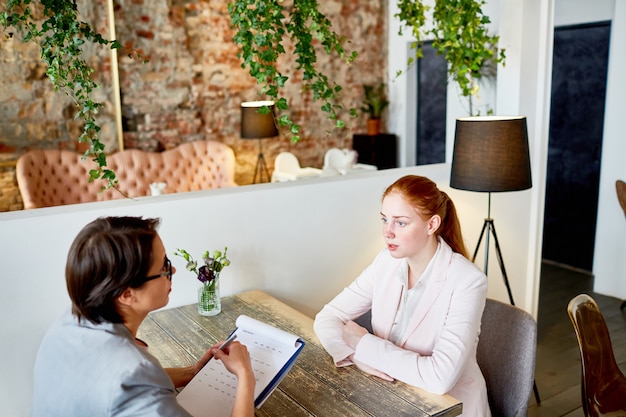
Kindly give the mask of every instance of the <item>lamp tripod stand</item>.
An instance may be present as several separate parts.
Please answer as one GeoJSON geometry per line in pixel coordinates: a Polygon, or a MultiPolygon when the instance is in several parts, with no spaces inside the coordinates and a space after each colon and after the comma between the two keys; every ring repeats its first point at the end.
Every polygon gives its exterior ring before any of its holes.
{"type": "MultiPolygon", "coordinates": [[[[491,192],[488,192],[488,216],[485,218],[481,233],[471,260],[474,263],[484,235],[485,235],[485,247],[484,270],[485,275],[487,275],[488,271],[489,247],[490,233],[492,233],[495,241],[496,254],[502,275],[508,294],[511,305],[515,306],[514,300],[505,268],[501,251],[496,232],[494,221],[490,214],[491,206],[491,192]]],[[[540,397],[535,380],[533,383],[533,390],[537,404],[540,404],[540,397]]]]}
{"type": "Polygon", "coordinates": [[[507,274],[505,268],[501,251],[496,232],[493,218],[490,217],[491,201],[491,191],[488,194],[488,215],[485,219],[479,239],[472,257],[472,262],[474,262],[484,235],[486,236],[485,241],[486,246],[485,250],[484,267],[484,272],[486,276],[488,272],[489,250],[490,235],[492,232],[495,242],[496,254],[503,278],[508,294],[511,305],[515,305],[507,274]]]}
{"type": "Polygon", "coordinates": [[[270,179],[269,171],[266,163],[262,149],[262,139],[259,138],[259,152],[256,164],[255,171],[253,179],[253,184],[256,184],[257,174],[259,174],[259,181],[263,183],[263,173],[264,171],[268,182],[270,179]]]}

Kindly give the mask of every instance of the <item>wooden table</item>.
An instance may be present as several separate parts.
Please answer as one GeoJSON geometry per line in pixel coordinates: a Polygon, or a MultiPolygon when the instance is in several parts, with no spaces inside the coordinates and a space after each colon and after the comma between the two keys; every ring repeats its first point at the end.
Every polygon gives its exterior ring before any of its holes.
{"type": "Polygon", "coordinates": [[[161,362],[164,367],[186,366],[193,363],[214,343],[225,338],[234,328],[235,320],[241,313],[273,325],[303,338],[306,344],[291,370],[276,390],[256,412],[256,416],[312,416],[329,417],[378,416],[382,417],[457,416],[461,414],[462,404],[450,395],[435,395],[398,381],[388,382],[364,373],[354,366],[336,368],[314,333],[312,319],[261,291],[249,291],[222,299],[222,313],[213,317],[202,317],[197,312],[195,304],[151,313],[140,327],[138,336],[149,344],[149,349],[161,362]]]}

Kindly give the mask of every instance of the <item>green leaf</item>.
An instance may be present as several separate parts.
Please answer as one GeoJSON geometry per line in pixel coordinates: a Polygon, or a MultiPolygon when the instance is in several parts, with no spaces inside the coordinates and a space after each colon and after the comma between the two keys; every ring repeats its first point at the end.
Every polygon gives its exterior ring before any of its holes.
{"type": "MultiPolygon", "coordinates": [[[[313,101],[323,100],[330,118],[337,118],[336,113],[331,109],[335,106],[341,109],[341,86],[330,84],[327,76],[316,68],[318,50],[314,42],[322,45],[325,53],[330,54],[335,53],[349,65],[358,56],[354,50],[347,57],[342,43],[346,40],[338,36],[332,29],[331,22],[320,12],[317,0],[299,0],[286,8],[281,1],[241,0],[231,0],[227,7],[233,28],[236,32],[232,40],[241,47],[239,55],[243,60],[242,68],[247,69],[252,77],[257,81],[261,93],[276,99],[276,109],[283,112],[290,109],[285,98],[278,99],[281,90],[287,85],[288,79],[276,70],[278,58],[286,53],[282,43],[284,37],[289,37],[294,46],[295,69],[302,72],[303,91],[313,91],[313,101]]],[[[279,120],[280,126],[290,126],[292,132],[300,127],[291,121],[287,115],[280,115],[279,120]]],[[[300,139],[294,134],[291,141],[300,139]]]]}
{"type": "Polygon", "coordinates": [[[107,180],[108,187],[116,186],[115,174],[106,168],[106,158],[103,145],[99,140],[98,135],[101,129],[93,117],[104,104],[93,101],[90,95],[98,86],[91,77],[95,70],[82,57],[82,48],[89,42],[106,45],[113,49],[122,47],[119,41],[107,41],[87,23],[79,20],[78,8],[74,0],[43,0],[39,2],[43,10],[38,6],[37,15],[46,18],[41,23],[41,29],[37,28],[38,18],[34,17],[29,6],[32,0],[7,0],[5,12],[0,13],[0,24],[5,30],[11,26],[17,31],[23,33],[24,41],[38,43],[41,48],[41,59],[47,65],[46,74],[52,84],[55,92],[61,90],[71,97],[79,110],[76,115],[76,119],[81,119],[85,122],[84,129],[77,141],[90,143],[90,148],[83,157],[89,156],[98,163],[98,169],[89,170],[90,182],[100,178],[107,180]]]}

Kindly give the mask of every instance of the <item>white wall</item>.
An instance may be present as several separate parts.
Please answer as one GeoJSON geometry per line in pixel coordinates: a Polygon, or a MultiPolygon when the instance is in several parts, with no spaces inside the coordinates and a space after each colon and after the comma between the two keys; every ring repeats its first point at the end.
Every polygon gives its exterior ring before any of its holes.
{"type": "MultiPolygon", "coordinates": [[[[506,49],[507,59],[506,66],[498,68],[497,88],[495,92],[486,88],[481,89],[481,108],[491,108],[499,115],[527,115],[534,187],[530,190],[521,192],[492,194],[491,214],[494,220],[506,268],[516,305],[536,315],[540,264],[536,254],[540,254],[543,216],[544,175],[541,170],[545,163],[547,148],[547,123],[545,107],[549,100],[545,88],[551,50],[544,42],[552,22],[550,13],[552,2],[511,0],[506,2],[488,1],[482,11],[491,18],[490,30],[500,36],[500,47],[506,49]],[[518,238],[510,242],[502,237],[502,227],[515,219],[523,223],[526,237],[523,242],[518,238]],[[525,253],[532,254],[530,258],[522,258],[510,248],[519,244],[526,245],[525,253]]],[[[414,84],[410,74],[394,80],[390,87],[391,108],[389,112],[389,129],[399,135],[399,143],[410,150],[400,153],[402,162],[408,165],[415,163],[414,157],[415,127],[414,84]]],[[[406,34],[400,38],[398,34],[397,8],[394,2],[390,6],[389,17],[390,21],[389,72],[393,74],[406,66],[407,53],[401,48],[413,39],[406,34]]],[[[447,113],[446,160],[450,163],[454,144],[455,120],[468,115],[468,107],[458,96],[457,88],[454,84],[448,90],[447,113]]],[[[507,301],[509,297],[502,296],[504,289],[502,275],[498,266],[494,244],[491,243],[489,257],[489,296],[507,301]]],[[[464,227],[477,236],[487,213],[487,194],[461,191],[466,194],[475,194],[481,204],[472,215],[473,221],[464,227]]],[[[484,265],[484,241],[477,257],[477,265],[484,265]]],[[[473,249],[477,238],[468,245],[473,249]]]]}
{"type": "MultiPolygon", "coordinates": [[[[380,197],[385,187],[402,175],[414,173],[431,177],[456,203],[469,247],[477,240],[484,213],[484,195],[449,189],[449,165],[442,164],[422,167],[404,168],[341,177],[305,180],[297,183],[265,184],[229,189],[50,208],[0,214],[0,315],[3,319],[0,325],[0,416],[27,416],[31,397],[33,361],[42,336],[54,318],[70,305],[64,282],[64,266],[69,246],[77,233],[88,222],[102,215],[136,215],[162,217],[160,232],[169,255],[179,246],[199,255],[205,250],[228,246],[232,265],[222,273],[223,296],[250,289],[262,289],[311,317],[361,271],[384,245],[380,230],[380,197]]],[[[519,291],[525,269],[528,212],[517,218],[506,216],[498,219],[498,233],[507,253],[520,255],[510,260],[510,279],[515,282],[514,290],[519,291]]],[[[197,279],[184,269],[184,259],[170,256],[178,271],[174,277],[169,307],[195,302],[197,279]]],[[[529,193],[521,192],[513,202],[498,201],[499,210],[506,212],[529,197],[529,193]]],[[[520,297],[519,303],[524,306],[528,301],[520,297]]]]}
{"type": "MultiPolygon", "coordinates": [[[[621,40],[626,38],[626,5],[624,1],[602,0],[591,2],[584,0],[488,0],[482,11],[491,18],[490,29],[500,36],[500,47],[506,50],[506,67],[499,66],[495,101],[488,93],[485,105],[490,105],[498,115],[518,114],[527,116],[528,123],[533,183],[529,198],[521,197],[514,193],[495,194],[492,215],[499,232],[501,221],[520,216],[528,221],[528,261],[522,277],[523,283],[513,290],[517,305],[519,296],[529,303],[522,306],[536,315],[538,299],[549,125],[553,33],[556,26],[611,20],[612,24],[599,202],[594,258],[594,292],[626,299],[626,225],[616,199],[615,180],[626,178],[626,170],[623,163],[626,152],[626,142],[619,122],[626,117],[626,107],[622,104],[626,91],[626,83],[622,75],[626,66],[626,46],[621,40]],[[497,205],[502,201],[514,210],[504,210],[497,205]],[[518,199],[523,199],[523,203],[516,205],[512,203],[518,199]],[[529,217],[522,215],[531,212],[529,217]]],[[[401,165],[408,166],[415,164],[415,91],[414,74],[406,74],[390,83],[389,130],[399,135],[401,165]]],[[[399,21],[393,16],[398,12],[394,1],[389,4],[389,74],[405,68],[407,56],[406,46],[412,39],[408,34],[398,35],[399,21]]],[[[455,118],[467,115],[467,111],[459,99],[454,86],[448,92],[446,161],[450,163],[453,147],[455,118]]],[[[490,292],[501,280],[498,267],[489,266],[490,292]]],[[[511,253],[505,242],[502,249],[508,273],[511,253]]],[[[490,251],[490,260],[496,258],[490,251]]]]}
{"type": "MultiPolygon", "coordinates": [[[[594,280],[594,291],[606,295],[624,299],[626,294],[626,223],[615,192],[615,180],[626,178],[626,169],[624,163],[626,152],[626,144],[621,123],[626,116],[626,108],[623,104],[623,98],[626,94],[626,82],[622,75],[626,66],[626,46],[621,40],[626,39],[626,5],[625,1],[605,0],[591,2],[584,0],[554,0],[553,12],[553,23],[546,25],[544,19],[539,19],[540,24],[531,23],[533,28],[539,28],[540,36],[543,40],[542,44],[547,46],[546,50],[551,56],[554,27],[589,23],[603,21],[611,21],[611,39],[610,46],[602,156],[593,268],[594,280]]],[[[541,128],[541,142],[536,144],[540,150],[540,160],[543,165],[534,184],[544,187],[545,180],[545,166],[544,149],[547,149],[547,130],[541,128]]],[[[545,84],[537,83],[536,95],[545,95],[541,91],[549,92],[550,84],[548,79],[545,84]]],[[[536,108],[536,116],[549,114],[549,101],[536,108]]],[[[533,77],[537,73],[531,65],[524,65],[525,77],[533,77]]],[[[551,64],[543,66],[547,74],[551,74],[551,64]]],[[[543,214],[538,215],[536,224],[542,225],[543,214]]],[[[532,28],[525,28],[523,34],[533,34],[532,28]]],[[[532,205],[538,207],[543,206],[543,199],[532,205]]],[[[524,57],[532,57],[535,51],[531,50],[524,57]]],[[[530,98],[522,96],[522,101],[530,98]]],[[[543,47],[540,55],[544,55],[543,47]]]]}
{"type": "Polygon", "coordinates": [[[626,138],[622,124],[626,117],[626,107],[623,102],[626,95],[626,81],[623,76],[626,65],[626,45],[623,41],[626,37],[626,1],[615,1],[615,11],[612,23],[611,42],[610,46],[605,119],[600,180],[599,199],[593,270],[595,278],[594,291],[604,294],[626,299],[626,222],[622,211],[618,204],[614,182],[619,179],[626,181],[626,138]]]}

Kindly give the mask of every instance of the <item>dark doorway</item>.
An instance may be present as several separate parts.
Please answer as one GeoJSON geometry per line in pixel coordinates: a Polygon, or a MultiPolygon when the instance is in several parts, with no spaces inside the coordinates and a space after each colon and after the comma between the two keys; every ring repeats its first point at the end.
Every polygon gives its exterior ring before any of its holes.
{"type": "Polygon", "coordinates": [[[443,55],[439,55],[432,46],[432,42],[425,42],[422,47],[423,57],[419,59],[417,71],[417,100],[416,165],[424,165],[445,162],[446,130],[447,75],[447,63],[443,55]]]}
{"type": "Polygon", "coordinates": [[[599,184],[600,162],[602,144],[610,31],[610,21],[594,24],[555,28],[553,60],[552,88],[546,193],[542,259],[588,271],[592,271],[599,184]]]}

